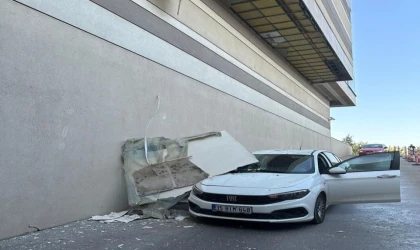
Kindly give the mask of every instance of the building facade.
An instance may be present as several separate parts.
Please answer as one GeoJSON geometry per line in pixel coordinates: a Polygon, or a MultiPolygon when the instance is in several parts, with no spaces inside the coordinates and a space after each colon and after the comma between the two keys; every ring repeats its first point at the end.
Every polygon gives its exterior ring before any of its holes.
{"type": "Polygon", "coordinates": [[[0,195],[0,239],[33,231],[33,227],[46,228],[95,215],[126,209],[127,200],[121,160],[121,146],[126,139],[144,137],[146,127],[156,110],[158,115],[151,123],[147,136],[181,137],[213,131],[226,130],[251,151],[265,149],[328,149],[340,156],[350,155],[351,148],[330,137],[330,108],[356,105],[356,95],[349,83],[353,78],[350,7],[347,0],[267,0],[255,1],[233,0],[24,0],[1,0],[0,5],[0,111],[0,185],[3,190],[0,195]]]}

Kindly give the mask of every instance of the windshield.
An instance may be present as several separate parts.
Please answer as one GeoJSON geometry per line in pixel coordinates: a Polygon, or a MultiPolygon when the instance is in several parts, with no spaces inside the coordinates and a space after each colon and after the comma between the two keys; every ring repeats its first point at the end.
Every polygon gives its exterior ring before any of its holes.
{"type": "Polygon", "coordinates": [[[254,155],[260,161],[254,164],[253,164],[238,168],[235,172],[245,173],[246,172],[255,172],[278,173],[305,174],[310,173],[314,173],[315,169],[311,155],[277,155],[269,154],[267,155],[254,155]]]}
{"type": "Polygon", "coordinates": [[[384,147],[380,144],[369,144],[362,146],[362,148],[380,148],[384,147]]]}

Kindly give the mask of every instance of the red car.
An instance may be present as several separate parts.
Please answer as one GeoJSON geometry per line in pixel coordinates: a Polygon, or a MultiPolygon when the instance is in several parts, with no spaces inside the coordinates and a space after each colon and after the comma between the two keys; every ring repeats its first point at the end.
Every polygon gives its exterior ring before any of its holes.
{"type": "Polygon", "coordinates": [[[388,150],[388,148],[383,144],[367,144],[363,146],[362,146],[359,151],[359,155],[373,154],[374,153],[387,152],[388,150]]]}

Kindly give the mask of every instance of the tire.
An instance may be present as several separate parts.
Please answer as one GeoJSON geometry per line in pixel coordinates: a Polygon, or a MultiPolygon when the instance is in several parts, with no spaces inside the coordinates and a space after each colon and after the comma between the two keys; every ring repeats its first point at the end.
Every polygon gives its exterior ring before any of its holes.
{"type": "Polygon", "coordinates": [[[314,208],[314,219],[310,222],[313,224],[320,224],[324,221],[325,217],[326,209],[326,199],[324,195],[320,193],[316,200],[314,208]]]}

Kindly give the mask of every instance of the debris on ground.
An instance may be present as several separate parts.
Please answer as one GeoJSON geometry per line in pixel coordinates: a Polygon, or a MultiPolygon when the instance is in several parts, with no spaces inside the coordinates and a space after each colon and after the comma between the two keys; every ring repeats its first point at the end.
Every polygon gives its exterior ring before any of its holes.
{"type": "Polygon", "coordinates": [[[182,221],[186,218],[183,216],[178,216],[174,219],[178,221],[182,221]]]}
{"type": "Polygon", "coordinates": [[[95,216],[91,216],[93,217],[89,220],[99,220],[97,221],[104,220],[111,220],[119,218],[125,215],[128,211],[124,211],[116,213],[114,212],[109,213],[111,214],[106,215],[102,215],[102,216],[99,215],[95,216]]]}
{"type": "Polygon", "coordinates": [[[92,220],[99,221],[105,223],[121,222],[128,223],[130,222],[141,218],[139,215],[135,214],[129,215],[125,215],[129,212],[127,211],[123,211],[117,213],[113,212],[107,215],[103,215],[101,216],[99,215],[93,216],[88,220],[92,220]]]}

